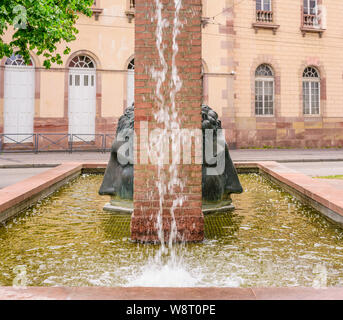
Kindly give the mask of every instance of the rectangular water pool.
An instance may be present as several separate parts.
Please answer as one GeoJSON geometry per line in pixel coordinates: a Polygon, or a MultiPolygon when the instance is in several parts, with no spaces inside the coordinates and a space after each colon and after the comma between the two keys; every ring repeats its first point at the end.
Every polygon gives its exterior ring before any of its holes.
{"type": "Polygon", "coordinates": [[[240,178],[245,193],[232,196],[237,210],[231,212],[214,214],[205,216],[205,242],[196,244],[176,245],[174,252],[165,253],[161,259],[165,264],[155,264],[154,258],[159,246],[137,244],[130,241],[130,217],[103,212],[103,207],[109,198],[98,196],[98,190],[103,177],[99,175],[83,175],[60,189],[51,196],[0,227],[0,286],[11,286],[15,284],[24,284],[28,286],[137,286],[237,287],[338,286],[343,286],[343,230],[325,219],[321,214],[302,204],[258,174],[242,174],[240,178]],[[177,263],[169,263],[171,254],[177,254],[177,263]]]}

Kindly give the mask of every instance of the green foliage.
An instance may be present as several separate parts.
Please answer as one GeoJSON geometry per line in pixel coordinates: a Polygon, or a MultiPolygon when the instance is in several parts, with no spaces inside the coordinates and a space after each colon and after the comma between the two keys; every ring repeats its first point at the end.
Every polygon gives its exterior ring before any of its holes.
{"type": "MultiPolygon", "coordinates": [[[[61,55],[56,52],[58,44],[63,42],[67,43],[75,40],[78,31],[75,25],[80,13],[88,16],[92,15],[91,6],[95,0],[0,0],[0,58],[12,56],[13,53],[22,55],[28,64],[30,57],[29,51],[34,51],[39,55],[43,55],[45,59],[44,64],[45,68],[50,68],[52,63],[63,64],[61,55]],[[15,29],[11,39],[7,44],[3,39],[4,34],[12,30],[15,29]]],[[[63,54],[70,54],[70,49],[67,45],[63,54]]]]}
{"type": "Polygon", "coordinates": [[[343,179],[343,175],[332,175],[330,176],[319,176],[313,178],[322,179],[343,179]]]}

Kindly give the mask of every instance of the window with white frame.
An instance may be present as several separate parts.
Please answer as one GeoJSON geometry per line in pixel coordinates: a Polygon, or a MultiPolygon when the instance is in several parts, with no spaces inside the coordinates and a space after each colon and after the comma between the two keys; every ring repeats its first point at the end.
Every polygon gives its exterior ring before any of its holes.
{"type": "Polygon", "coordinates": [[[70,68],[78,68],[93,69],[95,68],[95,64],[94,63],[88,56],[80,55],[73,58],[69,65],[70,68]]]}
{"type": "Polygon", "coordinates": [[[256,0],[256,10],[259,11],[272,11],[271,0],[256,0]]]}
{"type": "Polygon", "coordinates": [[[317,0],[304,0],[304,4],[303,9],[304,7],[303,18],[303,26],[305,27],[309,27],[311,28],[320,26],[320,19],[318,13],[318,11],[317,0]]]}
{"type": "Polygon", "coordinates": [[[30,60],[29,64],[26,64],[23,57],[20,55],[16,55],[14,54],[6,60],[5,65],[8,66],[33,66],[32,60],[30,60]]]}
{"type": "Polygon", "coordinates": [[[304,14],[307,15],[317,15],[317,9],[318,11],[317,4],[317,0],[303,0],[304,10],[304,14]]]}
{"type": "Polygon", "coordinates": [[[314,115],[320,113],[320,79],[319,72],[313,67],[308,67],[304,69],[303,78],[303,111],[305,115],[314,115]]]}
{"type": "Polygon", "coordinates": [[[274,115],[274,75],[273,71],[270,66],[265,64],[261,64],[256,70],[255,75],[255,115],[274,115]]]}

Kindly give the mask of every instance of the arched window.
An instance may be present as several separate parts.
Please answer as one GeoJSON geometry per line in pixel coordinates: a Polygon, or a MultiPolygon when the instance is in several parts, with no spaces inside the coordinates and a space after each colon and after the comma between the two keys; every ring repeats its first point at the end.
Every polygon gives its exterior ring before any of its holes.
{"type": "Polygon", "coordinates": [[[129,63],[127,69],[128,69],[127,80],[127,107],[130,107],[134,102],[134,90],[135,82],[134,77],[135,79],[135,74],[134,72],[135,68],[134,59],[132,59],[129,63]]]}
{"type": "Polygon", "coordinates": [[[68,105],[69,133],[74,141],[93,141],[95,138],[95,128],[96,106],[96,66],[94,61],[89,57],[84,55],[80,55],[73,58],[69,64],[69,90],[68,105]]]}
{"type": "Polygon", "coordinates": [[[303,73],[303,111],[305,115],[320,114],[320,78],[319,73],[316,68],[312,67],[306,67],[303,73]]]}
{"type": "Polygon", "coordinates": [[[14,53],[11,57],[7,58],[6,63],[5,61],[5,66],[33,66],[33,63],[31,59],[30,60],[29,64],[26,64],[22,56],[20,55],[14,55],[14,53]]]}
{"type": "Polygon", "coordinates": [[[69,68],[71,68],[69,75],[69,86],[84,86],[89,87],[87,86],[95,87],[95,64],[92,59],[87,56],[81,55],[73,58],[69,64],[69,68]]]}
{"type": "Polygon", "coordinates": [[[133,70],[133,72],[135,68],[134,59],[133,59],[129,62],[128,69],[129,70],[133,70]]]}
{"type": "Polygon", "coordinates": [[[69,65],[70,68],[83,68],[94,69],[95,67],[95,65],[91,58],[87,57],[89,56],[80,55],[73,58],[69,65]]]}
{"type": "Polygon", "coordinates": [[[256,115],[274,115],[274,75],[272,70],[267,64],[262,64],[256,69],[255,76],[255,111],[256,115]]]}

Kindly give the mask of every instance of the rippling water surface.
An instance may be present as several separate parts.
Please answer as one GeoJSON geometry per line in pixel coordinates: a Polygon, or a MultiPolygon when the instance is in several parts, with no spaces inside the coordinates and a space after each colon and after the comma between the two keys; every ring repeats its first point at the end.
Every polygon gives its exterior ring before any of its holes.
{"type": "Polygon", "coordinates": [[[147,263],[159,247],[152,245],[140,245],[130,242],[130,217],[102,212],[102,208],[107,199],[97,194],[103,176],[84,175],[0,228],[0,286],[10,286],[14,283],[25,283],[29,286],[218,286],[226,287],[307,286],[319,285],[343,286],[343,230],[334,226],[315,211],[299,203],[290,196],[274,186],[257,174],[239,175],[245,192],[233,197],[237,209],[232,213],[215,214],[205,217],[206,239],[204,243],[178,246],[179,254],[183,256],[182,265],[172,266],[167,263],[161,268],[147,263]]]}

